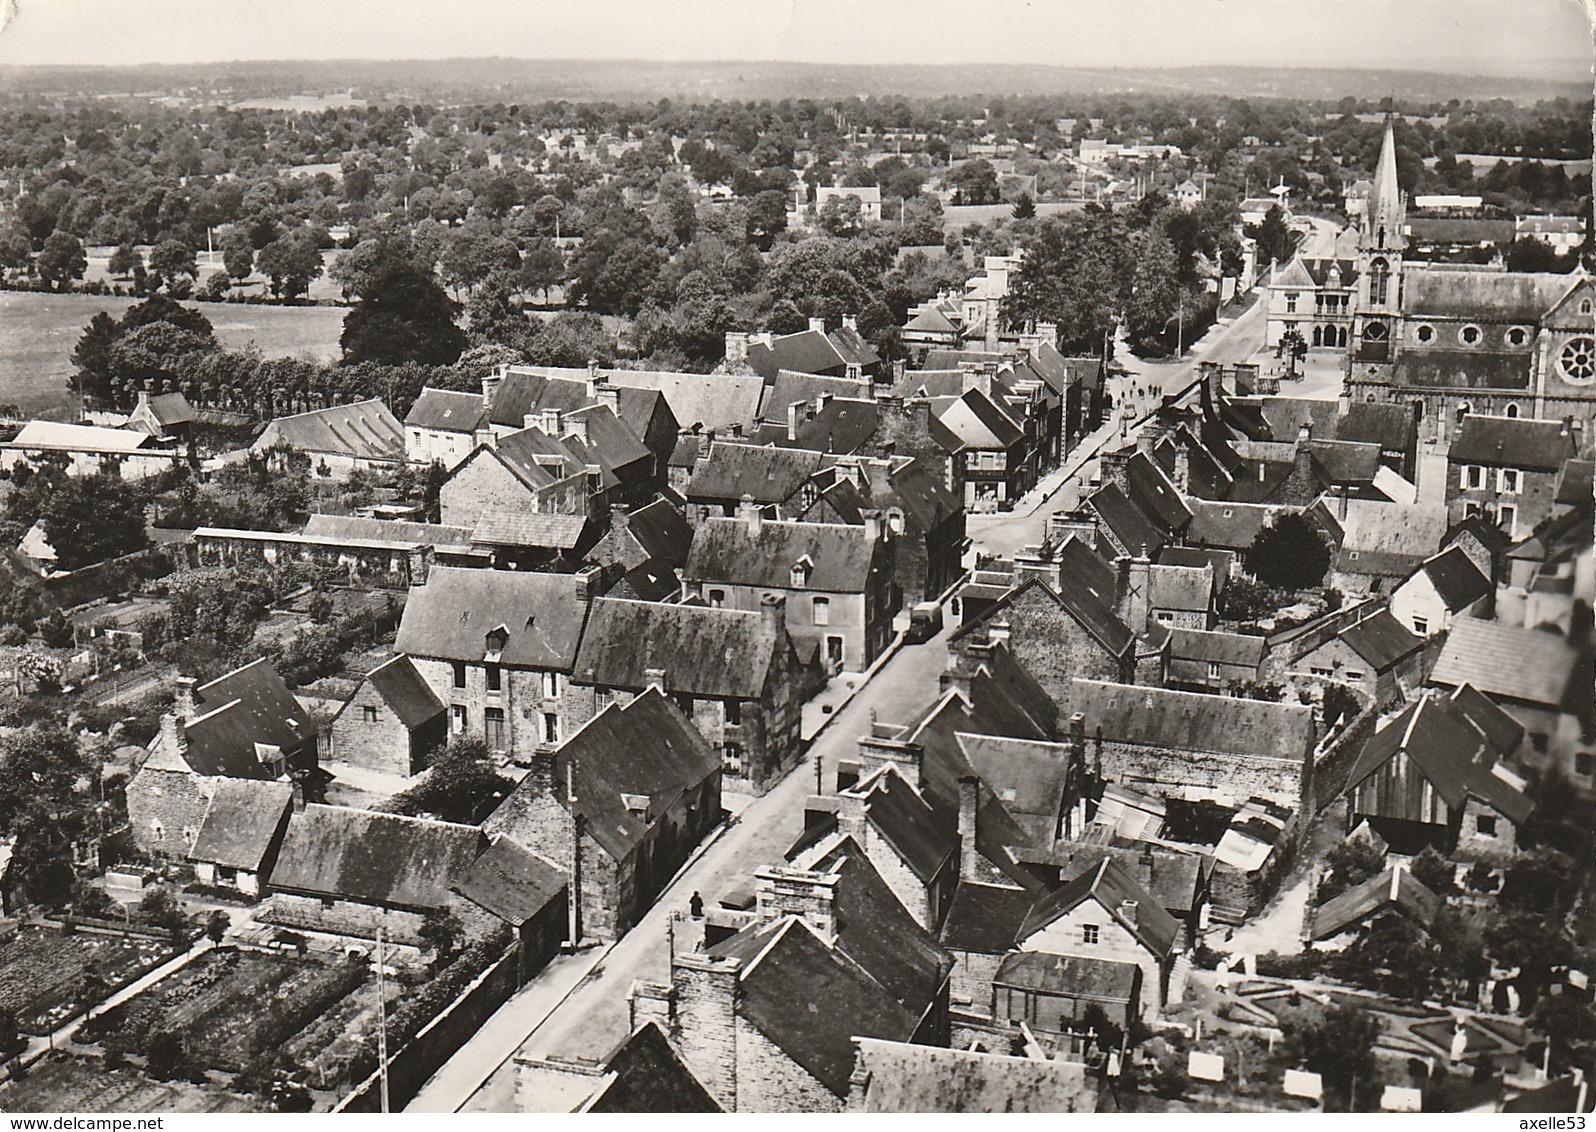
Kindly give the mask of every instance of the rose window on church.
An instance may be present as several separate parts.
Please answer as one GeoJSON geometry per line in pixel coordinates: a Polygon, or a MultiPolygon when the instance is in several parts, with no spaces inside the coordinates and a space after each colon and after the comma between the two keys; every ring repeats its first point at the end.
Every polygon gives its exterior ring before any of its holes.
{"type": "Polygon", "coordinates": [[[1580,383],[1588,383],[1596,379],[1596,340],[1589,337],[1578,337],[1567,342],[1560,353],[1559,366],[1564,377],[1571,382],[1580,383]]]}

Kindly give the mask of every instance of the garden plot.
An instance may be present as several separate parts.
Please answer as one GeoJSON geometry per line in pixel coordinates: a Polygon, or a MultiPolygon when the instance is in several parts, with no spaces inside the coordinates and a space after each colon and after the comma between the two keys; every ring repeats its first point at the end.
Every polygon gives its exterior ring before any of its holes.
{"type": "Polygon", "coordinates": [[[80,1040],[100,1043],[108,1052],[140,1053],[152,1034],[181,1034],[189,1059],[213,1069],[236,1073],[255,1063],[260,1055],[276,1050],[365,982],[366,970],[354,963],[219,947],[206,953],[128,1001],[92,1019],[80,1032],[80,1040]]]}
{"type": "Polygon", "coordinates": [[[0,1109],[8,1113],[62,1113],[240,1112],[261,1111],[260,1102],[211,1087],[199,1086],[183,1081],[157,1082],[126,1066],[111,1066],[100,1060],[57,1052],[46,1055],[30,1067],[26,1076],[0,1086],[0,1109]]]}
{"type": "Polygon", "coordinates": [[[70,934],[42,927],[22,927],[0,944],[0,1008],[14,1012],[21,1030],[35,1035],[50,1032],[93,1003],[103,1000],[111,991],[164,961],[175,952],[170,943],[156,939],[83,933],[70,934]]]}

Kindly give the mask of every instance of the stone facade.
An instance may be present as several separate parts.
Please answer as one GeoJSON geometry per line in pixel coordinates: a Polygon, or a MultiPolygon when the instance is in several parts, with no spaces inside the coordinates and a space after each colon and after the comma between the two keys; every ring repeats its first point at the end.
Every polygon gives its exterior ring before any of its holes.
{"type": "Polygon", "coordinates": [[[541,745],[558,743],[581,721],[571,721],[562,714],[564,693],[569,683],[568,674],[552,670],[501,668],[498,691],[488,688],[488,668],[485,664],[412,656],[412,662],[440,700],[449,706],[448,735],[480,734],[489,740],[490,749],[522,756],[541,745]],[[502,713],[490,720],[490,710],[502,713]]]}
{"type": "Polygon", "coordinates": [[[126,802],[132,839],[141,851],[157,858],[186,859],[198,835],[214,790],[215,780],[187,771],[146,766],[129,781],[126,788],[126,802]]]}
{"type": "Polygon", "coordinates": [[[443,747],[448,737],[448,714],[443,712],[412,731],[403,724],[393,709],[369,681],[362,681],[355,693],[334,718],[327,732],[326,759],[404,777],[418,774],[427,768],[433,755],[443,747]]]}
{"type": "MultiPolygon", "coordinates": [[[[459,464],[440,490],[440,518],[444,525],[474,527],[483,514],[491,511],[572,514],[589,513],[590,477],[584,473],[569,476],[537,489],[532,488],[508,469],[490,448],[483,447],[459,464]]],[[[593,508],[608,507],[598,496],[594,495],[593,508]]]]}
{"type": "Polygon", "coordinates": [[[1168,991],[1168,964],[1150,951],[1107,909],[1093,897],[1080,903],[1020,943],[1020,950],[1136,964],[1142,971],[1142,1001],[1139,1005],[1143,1017],[1155,1015],[1166,1002],[1168,991]],[[1085,942],[1092,937],[1096,942],[1085,942]]]}

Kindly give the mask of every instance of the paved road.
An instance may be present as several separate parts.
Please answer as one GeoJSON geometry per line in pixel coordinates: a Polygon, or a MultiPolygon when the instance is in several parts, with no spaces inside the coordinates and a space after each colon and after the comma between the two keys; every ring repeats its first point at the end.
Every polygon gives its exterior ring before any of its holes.
{"type": "Polygon", "coordinates": [[[628,991],[636,980],[663,981],[668,978],[668,937],[673,914],[685,915],[689,898],[696,890],[710,903],[731,888],[745,886],[755,868],[781,861],[785,850],[801,831],[804,800],[815,791],[817,760],[829,788],[838,760],[851,754],[873,719],[908,721],[936,699],[939,676],[946,664],[946,639],[951,627],[928,642],[903,647],[866,682],[816,739],[807,758],[765,796],[747,801],[734,821],[674,881],[645,918],[612,947],[569,994],[551,995],[544,983],[569,980],[570,964],[542,973],[488,1023],[490,1037],[462,1048],[435,1076],[409,1108],[415,1111],[511,1111],[513,1107],[513,1064],[505,1060],[518,1048],[529,1054],[600,1058],[624,1038],[628,1030],[628,991]]]}

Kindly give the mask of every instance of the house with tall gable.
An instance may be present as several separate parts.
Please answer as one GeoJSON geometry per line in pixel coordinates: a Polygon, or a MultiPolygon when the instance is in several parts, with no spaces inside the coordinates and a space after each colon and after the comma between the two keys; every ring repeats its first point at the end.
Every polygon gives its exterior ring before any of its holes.
{"type": "MultiPolygon", "coordinates": [[[[646,478],[661,484],[681,426],[664,391],[640,379],[630,379],[625,371],[606,371],[591,361],[585,369],[505,365],[483,377],[482,390],[487,426],[501,436],[528,428],[538,421],[551,435],[561,430],[556,421],[576,425],[585,419],[605,418],[606,422],[593,426],[624,437],[627,446],[640,445],[650,454],[646,478]]],[[[618,447],[621,441],[611,439],[608,443],[618,447]]]]}
{"type": "Polygon", "coordinates": [[[655,687],[625,703],[612,703],[583,724],[554,751],[544,747],[531,756],[532,769],[482,825],[488,835],[506,837],[566,871],[575,926],[569,938],[615,939],[638,921],[699,843],[721,820],[721,758],[678,708],[655,687]]]}
{"type": "Polygon", "coordinates": [[[394,648],[407,656],[434,696],[448,707],[449,735],[480,734],[494,753],[523,757],[539,745],[559,743],[575,724],[564,716],[562,699],[569,684],[590,603],[598,595],[596,567],[574,574],[551,574],[435,566],[424,585],[411,587],[394,648]]]}

